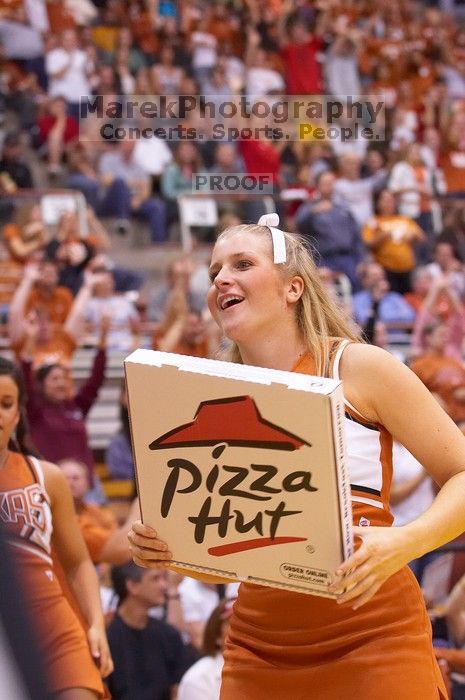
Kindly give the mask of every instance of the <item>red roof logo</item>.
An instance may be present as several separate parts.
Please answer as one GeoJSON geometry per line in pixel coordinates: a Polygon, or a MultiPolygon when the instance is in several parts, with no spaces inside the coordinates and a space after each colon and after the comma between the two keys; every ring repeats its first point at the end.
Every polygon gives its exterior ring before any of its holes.
{"type": "Polygon", "coordinates": [[[292,451],[300,448],[304,445],[311,446],[308,442],[284,429],[264,419],[261,415],[252,396],[238,396],[201,402],[197,410],[193,421],[178,427],[157,438],[149,446],[151,450],[194,446],[206,446],[225,443],[231,446],[243,446],[292,451]]]}

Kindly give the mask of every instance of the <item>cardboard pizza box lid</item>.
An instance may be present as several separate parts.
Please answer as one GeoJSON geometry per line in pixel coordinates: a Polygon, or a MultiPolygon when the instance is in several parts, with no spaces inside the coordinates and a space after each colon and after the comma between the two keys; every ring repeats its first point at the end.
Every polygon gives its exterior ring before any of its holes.
{"type": "Polygon", "coordinates": [[[125,360],[131,428],[142,519],[155,528],[160,538],[168,543],[176,565],[186,571],[209,574],[302,592],[332,597],[327,589],[336,568],[352,551],[352,524],[349,480],[345,454],[344,409],[341,381],[148,350],[137,350],[125,360]]]}

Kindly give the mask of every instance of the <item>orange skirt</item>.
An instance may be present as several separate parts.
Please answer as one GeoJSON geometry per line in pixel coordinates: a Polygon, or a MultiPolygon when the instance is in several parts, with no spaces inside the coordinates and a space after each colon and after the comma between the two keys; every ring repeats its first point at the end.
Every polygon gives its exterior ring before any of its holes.
{"type": "Polygon", "coordinates": [[[100,697],[104,697],[104,689],[100,674],[92,658],[85,633],[76,616],[62,592],[56,576],[46,562],[32,561],[28,557],[18,556],[16,560],[24,582],[25,593],[29,607],[37,641],[47,675],[49,690],[54,693],[71,688],[85,688],[95,692],[100,697]]]}
{"type": "Polygon", "coordinates": [[[222,680],[221,700],[360,700],[446,700],[448,696],[432,650],[431,628],[420,589],[411,571],[407,567],[390,578],[369,602],[355,612],[348,604],[340,606],[333,600],[242,583],[235,605],[225,650],[225,661],[222,680]]]}

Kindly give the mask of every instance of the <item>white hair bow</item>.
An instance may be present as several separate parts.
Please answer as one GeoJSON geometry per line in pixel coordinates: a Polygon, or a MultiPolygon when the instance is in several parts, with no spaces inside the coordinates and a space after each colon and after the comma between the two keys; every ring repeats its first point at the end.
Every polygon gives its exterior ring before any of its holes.
{"type": "Polygon", "coordinates": [[[272,237],[273,251],[273,259],[275,264],[286,263],[286,250],[285,239],[283,231],[275,227],[279,225],[279,215],[276,213],[269,213],[261,216],[257,223],[260,225],[266,226],[270,231],[272,237]]]}

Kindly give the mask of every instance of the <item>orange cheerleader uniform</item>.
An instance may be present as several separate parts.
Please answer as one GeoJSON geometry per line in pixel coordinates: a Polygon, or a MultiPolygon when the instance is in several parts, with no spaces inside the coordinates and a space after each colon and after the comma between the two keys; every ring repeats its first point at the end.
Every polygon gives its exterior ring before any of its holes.
{"type": "Polygon", "coordinates": [[[87,688],[104,697],[102,681],[99,672],[92,659],[85,634],[69,604],[63,594],[53,568],[51,555],[52,516],[49,498],[45,490],[43,473],[39,460],[9,451],[6,463],[0,471],[0,515],[5,531],[7,540],[13,551],[15,564],[23,582],[39,647],[48,675],[48,685],[50,692],[54,693],[71,688],[87,688]]]}
{"type": "MultiPolygon", "coordinates": [[[[405,567],[388,579],[371,600],[355,612],[349,604],[338,605],[335,600],[245,583],[241,584],[230,622],[230,629],[226,643],[220,700],[370,700],[446,700],[447,694],[432,651],[431,628],[421,591],[410,569],[405,567]]],[[[354,524],[358,525],[363,517],[375,526],[390,526],[393,519],[389,509],[389,496],[392,472],[392,438],[383,426],[371,424],[346,402],[346,435],[354,524]]],[[[337,379],[340,359],[348,341],[341,341],[332,357],[327,376],[337,379]]],[[[293,371],[315,375],[315,365],[308,356],[301,359],[293,371]]]]}

